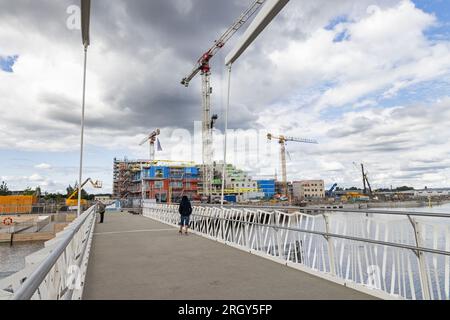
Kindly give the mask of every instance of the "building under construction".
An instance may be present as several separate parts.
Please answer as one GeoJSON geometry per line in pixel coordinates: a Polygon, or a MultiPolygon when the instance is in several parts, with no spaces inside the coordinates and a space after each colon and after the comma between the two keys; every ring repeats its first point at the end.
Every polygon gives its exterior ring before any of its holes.
{"type": "MultiPolygon", "coordinates": [[[[217,202],[221,196],[222,177],[223,163],[213,163],[214,173],[210,196],[207,200],[202,183],[202,165],[196,165],[192,162],[187,162],[163,160],[122,160],[114,159],[113,172],[113,195],[114,199],[127,200],[153,199],[159,202],[178,202],[184,194],[193,200],[217,202]]],[[[226,164],[224,195],[226,200],[234,202],[240,202],[271,197],[272,193],[267,193],[259,187],[258,181],[254,180],[244,171],[236,168],[230,164],[226,164]]]]}
{"type": "Polygon", "coordinates": [[[127,199],[131,199],[132,195],[130,194],[132,185],[133,185],[132,180],[134,174],[140,171],[143,166],[149,163],[148,161],[140,160],[141,161],[134,160],[130,160],[126,159],[120,160],[114,158],[113,167],[113,198],[122,200],[127,199]]]}
{"type": "Polygon", "coordinates": [[[199,170],[193,163],[187,162],[166,161],[130,160],[126,159],[122,160],[114,159],[113,176],[113,197],[122,200],[147,199],[154,199],[160,202],[166,202],[179,201],[184,194],[194,201],[198,198],[198,190],[199,170]]]}

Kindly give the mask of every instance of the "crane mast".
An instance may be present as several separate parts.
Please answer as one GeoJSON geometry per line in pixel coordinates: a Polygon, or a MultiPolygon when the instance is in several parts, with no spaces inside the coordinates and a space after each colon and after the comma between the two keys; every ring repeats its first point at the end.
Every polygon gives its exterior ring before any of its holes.
{"type": "Polygon", "coordinates": [[[286,159],[286,149],[285,145],[286,141],[289,141],[303,143],[317,144],[318,142],[317,141],[313,139],[299,138],[284,136],[282,135],[276,136],[272,134],[268,133],[267,135],[267,139],[270,140],[274,139],[278,141],[280,145],[280,156],[282,175],[283,193],[288,197],[290,202],[290,196],[288,192],[287,178],[286,159]]]}
{"type": "Polygon", "coordinates": [[[286,155],[285,140],[281,139],[279,140],[280,148],[280,155],[282,174],[282,179],[284,195],[288,197],[289,199],[288,192],[287,178],[286,159],[286,155]]]}
{"type": "Polygon", "coordinates": [[[372,195],[372,190],[369,181],[367,177],[367,173],[364,169],[364,165],[365,164],[361,163],[361,167],[363,182],[363,194],[367,194],[372,195]],[[366,188],[366,184],[367,182],[367,186],[366,188]]]}
{"type": "Polygon", "coordinates": [[[155,152],[154,144],[158,135],[160,134],[160,129],[156,129],[156,130],[149,134],[139,145],[143,145],[145,142],[149,141],[149,160],[152,161],[154,160],[155,152]]]}
{"type": "Polygon", "coordinates": [[[195,65],[190,74],[182,79],[181,84],[188,87],[191,80],[200,72],[202,79],[202,161],[203,165],[202,170],[202,177],[203,195],[209,198],[212,192],[213,169],[212,162],[213,157],[212,150],[212,130],[211,105],[211,99],[212,89],[210,80],[211,74],[211,70],[210,61],[216,54],[227,42],[255,13],[266,0],[254,0],[250,6],[240,16],[222,35],[219,39],[215,41],[213,46],[206,51],[198,60],[195,65]]]}
{"type": "Polygon", "coordinates": [[[202,71],[202,106],[203,110],[202,129],[202,139],[203,143],[202,150],[202,159],[203,163],[202,174],[202,183],[203,195],[207,197],[211,196],[212,183],[214,172],[213,174],[212,159],[213,158],[212,151],[212,140],[211,117],[211,97],[212,89],[210,85],[210,71],[204,73],[202,71]]]}

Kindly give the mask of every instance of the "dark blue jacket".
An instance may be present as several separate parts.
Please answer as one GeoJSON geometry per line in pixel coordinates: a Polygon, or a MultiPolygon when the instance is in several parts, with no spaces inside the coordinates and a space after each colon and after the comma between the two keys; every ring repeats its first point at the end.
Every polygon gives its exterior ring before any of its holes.
{"type": "Polygon", "coordinates": [[[191,215],[192,211],[192,207],[189,200],[188,199],[183,197],[182,201],[181,202],[179,207],[179,211],[180,215],[184,216],[188,216],[191,215]]]}

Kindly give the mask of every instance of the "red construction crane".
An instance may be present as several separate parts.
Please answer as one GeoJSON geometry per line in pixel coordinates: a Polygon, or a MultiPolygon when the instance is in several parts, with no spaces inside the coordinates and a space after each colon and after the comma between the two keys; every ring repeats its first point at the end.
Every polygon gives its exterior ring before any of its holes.
{"type": "Polygon", "coordinates": [[[190,74],[182,79],[181,84],[188,87],[191,80],[200,72],[202,79],[202,159],[203,163],[202,172],[202,182],[203,196],[209,198],[211,195],[211,182],[213,179],[212,156],[212,126],[213,120],[211,117],[211,103],[210,98],[212,91],[210,83],[211,70],[210,61],[216,54],[227,42],[248,20],[261,6],[266,0],[254,0],[248,9],[246,9],[236,21],[224,33],[219,39],[215,41],[213,46],[203,54],[198,60],[190,74]]]}
{"type": "Polygon", "coordinates": [[[156,129],[156,130],[150,133],[139,145],[142,145],[148,141],[149,143],[149,160],[152,161],[154,160],[155,154],[155,149],[154,144],[156,141],[157,137],[160,133],[160,129],[156,129]]]}

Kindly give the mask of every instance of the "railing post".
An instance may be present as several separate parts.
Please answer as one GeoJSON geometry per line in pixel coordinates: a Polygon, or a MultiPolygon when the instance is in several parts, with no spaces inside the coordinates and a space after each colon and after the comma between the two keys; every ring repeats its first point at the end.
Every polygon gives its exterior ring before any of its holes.
{"type": "Polygon", "coordinates": [[[234,220],[236,219],[236,215],[235,217],[236,212],[237,211],[233,210],[231,215],[231,220],[233,220],[233,221],[229,221],[230,228],[231,234],[231,243],[232,243],[236,242],[234,240],[234,227],[235,223],[234,220]]]}
{"type": "Polygon", "coordinates": [[[279,229],[278,230],[279,213],[275,211],[272,216],[274,228],[275,234],[276,232],[276,237],[278,250],[278,254],[281,259],[284,259],[284,249],[282,243],[281,235],[279,229]]]}
{"type": "Polygon", "coordinates": [[[226,218],[225,211],[227,209],[221,208],[220,211],[220,216],[218,217],[222,218],[218,221],[220,221],[221,237],[222,240],[225,241],[224,224],[224,219],[226,218]]]}
{"type": "Polygon", "coordinates": [[[325,230],[327,234],[326,238],[328,246],[328,252],[330,268],[330,271],[333,276],[336,276],[335,261],[335,255],[334,251],[333,240],[328,234],[330,234],[329,216],[324,213],[323,215],[325,224],[325,230]]]}
{"type": "MultiPolygon", "coordinates": [[[[424,300],[431,300],[430,289],[430,285],[428,280],[428,276],[426,268],[426,258],[423,252],[419,250],[415,252],[418,259],[419,265],[419,269],[420,281],[422,289],[423,295],[424,300]]],[[[413,227],[415,238],[417,248],[422,247],[423,242],[419,223],[409,215],[407,215],[408,218],[413,227]]]]}
{"type": "Polygon", "coordinates": [[[246,244],[246,246],[249,250],[250,248],[250,239],[249,230],[249,226],[248,215],[249,217],[248,211],[244,210],[244,215],[243,220],[245,225],[244,226],[245,237],[244,237],[246,244]]]}

